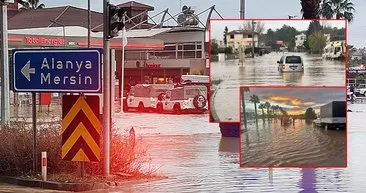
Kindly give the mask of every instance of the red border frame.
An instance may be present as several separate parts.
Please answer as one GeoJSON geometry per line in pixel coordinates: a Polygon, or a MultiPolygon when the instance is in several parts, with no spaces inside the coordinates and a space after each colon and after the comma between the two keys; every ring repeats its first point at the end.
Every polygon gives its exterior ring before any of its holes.
{"type": "MultiPolygon", "coordinates": [[[[345,77],[345,81],[344,85],[346,90],[347,88],[347,77],[346,68],[348,68],[348,23],[346,19],[301,19],[297,18],[293,19],[277,18],[247,18],[243,19],[237,18],[227,18],[223,19],[211,18],[209,20],[209,28],[208,26],[209,32],[208,30],[209,35],[208,46],[208,50],[207,48],[208,54],[209,70],[208,74],[210,78],[209,79],[209,95],[210,99],[208,103],[208,109],[209,115],[208,117],[209,123],[230,123],[241,122],[241,116],[239,112],[239,115],[238,120],[229,121],[229,120],[215,122],[215,121],[212,122],[210,118],[211,112],[211,102],[212,104],[211,95],[211,38],[212,34],[211,33],[211,21],[245,21],[250,20],[248,21],[254,20],[259,21],[344,21],[345,23],[345,35],[346,53],[344,69],[345,77]]],[[[282,87],[289,87],[284,85],[283,85],[282,87]]],[[[321,86],[313,86],[316,87],[323,87],[321,86]]],[[[293,87],[297,87],[295,86],[290,86],[293,87]]],[[[329,87],[333,87],[334,86],[329,86],[329,87]]],[[[240,104],[240,100],[239,98],[239,102],[240,104]]],[[[240,109],[239,107],[239,111],[241,111],[240,109]]]]}
{"type": "MultiPolygon", "coordinates": [[[[242,135],[240,134],[239,151],[239,167],[242,168],[347,168],[348,166],[348,112],[346,112],[346,124],[345,128],[346,136],[346,143],[345,147],[346,153],[345,159],[346,165],[344,166],[243,166],[241,165],[242,155],[242,146],[241,148],[242,135]]],[[[239,97],[240,97],[239,101],[239,105],[241,105],[242,89],[243,88],[279,88],[277,89],[286,88],[302,89],[311,88],[315,89],[328,88],[334,88],[345,89],[345,92],[346,110],[348,110],[347,95],[347,87],[345,86],[328,86],[324,87],[314,86],[293,86],[289,87],[279,86],[240,86],[239,97]]],[[[240,119],[242,116],[242,110],[240,110],[240,119]]],[[[240,121],[240,132],[242,127],[241,120],[240,121]]]]}

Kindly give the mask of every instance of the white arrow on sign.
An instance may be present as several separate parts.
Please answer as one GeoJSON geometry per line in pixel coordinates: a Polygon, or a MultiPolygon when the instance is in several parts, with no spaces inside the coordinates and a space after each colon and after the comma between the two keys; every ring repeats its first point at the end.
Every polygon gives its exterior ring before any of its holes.
{"type": "Polygon", "coordinates": [[[35,68],[30,68],[30,61],[28,61],[21,70],[22,74],[26,77],[29,82],[30,80],[30,74],[35,74],[35,68]]]}

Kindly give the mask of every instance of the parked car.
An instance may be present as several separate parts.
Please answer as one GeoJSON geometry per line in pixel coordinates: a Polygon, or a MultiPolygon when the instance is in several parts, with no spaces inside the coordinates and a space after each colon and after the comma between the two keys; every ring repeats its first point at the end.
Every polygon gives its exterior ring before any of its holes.
{"type": "Polygon", "coordinates": [[[131,89],[127,97],[127,109],[136,109],[140,112],[142,112],[146,110],[152,110],[156,109],[157,105],[158,102],[161,97],[166,91],[174,88],[174,84],[138,84],[136,85],[131,87],[131,89]]]}
{"type": "Polygon", "coordinates": [[[354,93],[357,95],[364,95],[366,98],[366,84],[360,84],[354,89],[354,93]]]}
{"type": "Polygon", "coordinates": [[[168,90],[165,95],[161,98],[156,106],[156,112],[174,112],[175,114],[179,114],[182,112],[189,112],[202,113],[208,110],[207,93],[207,87],[203,85],[185,85],[168,90]]]}
{"type": "Polygon", "coordinates": [[[301,56],[291,55],[283,55],[279,61],[277,61],[278,65],[278,70],[282,72],[303,72],[304,70],[304,65],[303,60],[301,56]]]}

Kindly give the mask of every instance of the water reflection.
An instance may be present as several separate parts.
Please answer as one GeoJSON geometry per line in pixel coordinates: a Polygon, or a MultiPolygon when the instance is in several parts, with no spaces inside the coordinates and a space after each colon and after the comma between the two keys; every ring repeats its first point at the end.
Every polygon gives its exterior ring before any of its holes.
{"type": "Polygon", "coordinates": [[[291,72],[289,73],[281,73],[282,77],[283,80],[287,83],[297,83],[301,82],[304,75],[303,72],[291,72]]]}
{"type": "Polygon", "coordinates": [[[302,176],[300,184],[300,188],[303,189],[299,192],[304,193],[317,193],[316,188],[316,174],[315,169],[309,168],[305,168],[301,169],[301,176],[302,176]]]}
{"type": "Polygon", "coordinates": [[[221,121],[240,121],[238,113],[240,110],[238,105],[239,87],[243,85],[258,85],[295,86],[343,86],[345,78],[345,62],[337,61],[323,60],[320,55],[313,55],[302,53],[293,53],[302,56],[304,60],[304,72],[279,73],[278,69],[278,65],[276,62],[282,55],[282,53],[272,53],[256,58],[246,58],[244,65],[237,65],[237,60],[231,60],[223,62],[212,62],[210,74],[212,80],[220,79],[223,80],[212,102],[217,115],[221,121]]]}
{"type": "Polygon", "coordinates": [[[240,138],[234,137],[221,137],[219,144],[219,152],[234,153],[239,153],[239,149],[240,143],[239,144],[240,138]]]}
{"type": "MultiPolygon", "coordinates": [[[[157,132],[166,131],[161,136],[145,136],[143,141],[149,145],[149,152],[152,156],[152,164],[164,165],[158,173],[169,178],[155,181],[129,183],[110,192],[131,192],[135,193],[156,192],[262,192],[294,193],[299,192],[338,192],[343,193],[348,192],[361,193],[366,191],[365,169],[366,165],[366,153],[364,149],[366,138],[366,134],[364,117],[366,116],[366,104],[362,108],[350,104],[349,109],[365,112],[363,113],[348,113],[349,128],[349,138],[348,142],[349,152],[348,167],[339,169],[301,169],[297,168],[289,169],[276,168],[272,169],[265,169],[239,168],[238,148],[235,144],[238,139],[220,137],[218,124],[207,124],[207,117],[202,117],[199,121],[194,117],[182,117],[185,121],[176,122],[173,127],[164,126],[171,121],[168,116],[158,117],[163,127],[158,126],[157,132]],[[169,133],[180,133],[176,135],[166,135],[169,133]],[[200,133],[203,131],[211,133],[200,133]]],[[[282,133],[278,130],[274,121],[268,124],[266,119],[266,128],[261,128],[262,123],[258,122],[261,141],[266,138],[267,133],[280,139],[282,133]]],[[[120,119],[121,127],[131,126],[131,123],[141,125],[155,123],[156,119],[148,116],[143,119],[139,116],[120,119]]],[[[249,146],[257,142],[257,135],[254,126],[249,134],[244,132],[242,144],[247,147],[245,140],[246,133],[250,141],[249,146]]],[[[288,126],[287,133],[304,131],[288,126]]],[[[310,133],[317,133],[320,129],[304,130],[310,133]]],[[[297,121],[298,125],[307,126],[306,121],[297,121]]],[[[151,133],[151,131],[140,130],[137,135],[146,132],[151,133]]],[[[309,144],[319,143],[309,138],[309,144]]],[[[301,145],[306,149],[306,144],[301,145]]],[[[333,132],[329,129],[328,134],[333,132]]],[[[323,136],[325,132],[318,135],[323,136]]],[[[325,138],[319,141],[326,141],[325,138]]]]}
{"type": "Polygon", "coordinates": [[[346,131],[325,130],[321,128],[313,127],[312,123],[304,120],[297,120],[292,124],[281,125],[280,121],[266,122],[260,126],[256,123],[252,124],[248,123],[248,130],[242,133],[242,156],[241,165],[244,166],[331,166],[346,167],[346,131]],[[267,129],[266,127],[271,127],[271,129],[267,129]]]}

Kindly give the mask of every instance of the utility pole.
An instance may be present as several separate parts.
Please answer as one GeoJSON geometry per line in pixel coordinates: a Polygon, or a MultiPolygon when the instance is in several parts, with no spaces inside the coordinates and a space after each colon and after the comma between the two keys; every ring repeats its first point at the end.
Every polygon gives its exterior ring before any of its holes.
{"type": "Polygon", "coordinates": [[[88,0],[88,48],[90,48],[91,40],[91,5],[90,0],[88,0]]]}
{"type": "MultiPolygon", "coordinates": [[[[124,102],[123,98],[124,96],[124,84],[125,86],[124,79],[125,61],[125,46],[127,45],[127,41],[125,26],[122,31],[122,55],[121,72],[121,92],[121,97],[120,101],[121,105],[121,113],[124,113],[124,102]]],[[[124,12],[122,19],[122,22],[125,23],[125,19],[126,15],[124,12]]]]}
{"type": "Polygon", "coordinates": [[[245,19],[245,0],[240,0],[240,19],[245,19]]]}
{"type": "Polygon", "coordinates": [[[255,23],[253,19],[252,22],[252,56],[254,59],[255,55],[255,42],[254,35],[255,35],[254,31],[254,27],[255,23]]]}
{"type": "Polygon", "coordinates": [[[104,138],[103,142],[104,146],[104,172],[105,176],[110,176],[110,132],[111,126],[110,122],[111,120],[110,97],[110,43],[108,38],[109,30],[109,0],[103,0],[103,40],[104,38],[103,45],[104,52],[103,61],[103,83],[104,81],[103,90],[103,128],[104,138]]]}
{"type": "Polygon", "coordinates": [[[8,34],[7,13],[7,4],[10,3],[15,2],[13,1],[5,0],[0,2],[1,19],[0,23],[1,41],[1,53],[0,64],[2,68],[1,73],[1,124],[3,125],[9,123],[10,119],[10,90],[9,75],[8,44],[8,34]]]}

